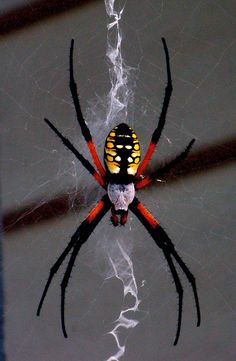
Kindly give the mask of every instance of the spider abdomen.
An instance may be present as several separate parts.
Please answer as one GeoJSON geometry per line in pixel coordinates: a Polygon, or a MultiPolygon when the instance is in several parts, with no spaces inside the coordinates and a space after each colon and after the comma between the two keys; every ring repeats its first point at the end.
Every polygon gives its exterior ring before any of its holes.
{"type": "Polygon", "coordinates": [[[105,164],[108,171],[113,175],[118,174],[122,176],[133,176],[136,174],[138,167],[140,163],[140,146],[138,138],[134,130],[124,123],[121,123],[110,131],[107,137],[105,142],[104,157],[105,164]]]}

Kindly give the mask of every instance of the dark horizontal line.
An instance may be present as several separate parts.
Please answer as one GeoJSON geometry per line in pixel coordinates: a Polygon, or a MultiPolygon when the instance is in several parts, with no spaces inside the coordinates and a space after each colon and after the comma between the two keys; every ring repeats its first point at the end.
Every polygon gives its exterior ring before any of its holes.
{"type": "Polygon", "coordinates": [[[172,181],[176,181],[183,177],[198,175],[209,170],[213,168],[220,167],[232,163],[236,160],[236,138],[232,138],[225,141],[220,142],[216,144],[203,147],[195,152],[191,152],[187,159],[178,165],[169,172],[163,179],[169,182],[172,181]]]}
{"type": "Polygon", "coordinates": [[[19,7],[13,10],[8,12],[0,17],[0,34],[5,35],[15,31],[19,30],[48,18],[82,5],[85,5],[93,1],[93,2],[98,0],[39,0],[30,4],[19,7]]]}
{"type": "MultiPolygon", "coordinates": [[[[46,221],[50,219],[58,217],[65,214],[69,212],[71,208],[71,194],[66,196],[66,194],[45,202],[40,201],[23,207],[19,209],[7,212],[3,218],[3,231],[11,231],[23,226],[34,224],[38,224],[39,222],[46,221]]],[[[81,205],[83,202],[83,197],[78,194],[73,199],[73,209],[81,209],[81,205]]]]}
{"type": "MultiPolygon", "coordinates": [[[[71,195],[63,194],[57,198],[44,202],[39,201],[35,203],[17,210],[9,211],[3,218],[3,227],[5,231],[11,231],[23,226],[38,224],[43,221],[47,221],[56,217],[64,215],[71,211],[78,211],[82,209],[82,205],[85,197],[81,194],[77,193],[73,201],[73,208],[71,205],[71,195]]],[[[164,177],[166,178],[162,179],[166,182],[175,182],[185,177],[198,175],[215,168],[224,166],[233,162],[236,158],[236,137],[223,142],[205,147],[193,153],[184,161],[164,177]]],[[[158,189],[163,183],[158,183],[158,189]]],[[[91,188],[89,192],[94,191],[91,188]]]]}

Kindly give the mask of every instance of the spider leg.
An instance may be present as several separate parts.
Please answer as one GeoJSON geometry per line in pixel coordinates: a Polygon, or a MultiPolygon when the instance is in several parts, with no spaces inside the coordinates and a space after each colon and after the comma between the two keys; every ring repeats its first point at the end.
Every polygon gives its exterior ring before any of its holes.
{"type": "Polygon", "coordinates": [[[89,236],[89,235],[84,234],[75,244],[65,272],[63,279],[61,283],[61,322],[63,334],[65,338],[68,338],[65,325],[65,292],[68,285],[69,280],[74,264],[75,260],[82,245],[82,244],[86,242],[89,236]]]}
{"type": "Polygon", "coordinates": [[[140,189],[143,188],[151,183],[157,179],[161,177],[167,173],[180,162],[184,160],[188,155],[195,141],[195,139],[192,139],[188,145],[185,150],[178,155],[172,160],[168,163],[163,166],[156,171],[142,179],[138,181],[137,182],[135,186],[136,189],[140,189]]]}
{"type": "Polygon", "coordinates": [[[170,255],[169,251],[164,248],[162,249],[167,261],[171,271],[174,281],[179,300],[178,314],[178,318],[176,334],[174,342],[174,346],[175,345],[179,342],[178,341],[180,334],[182,320],[182,316],[183,296],[183,288],[181,283],[179,277],[172,259],[170,255]]]}
{"type": "Polygon", "coordinates": [[[165,90],[165,94],[161,112],[157,128],[154,130],[151,141],[148,148],[143,160],[140,165],[137,172],[136,177],[137,179],[142,174],[151,158],[152,155],[155,149],[156,145],[160,138],[166,121],[166,116],[171,96],[172,92],[172,83],[170,65],[169,55],[168,50],[165,39],[163,37],[162,40],[166,59],[167,79],[167,84],[165,90]]]}
{"type": "Polygon", "coordinates": [[[160,225],[156,228],[155,233],[156,237],[158,238],[167,245],[169,250],[171,254],[182,270],[186,276],[192,288],[193,293],[195,302],[197,317],[197,327],[199,327],[201,322],[201,316],[199,300],[198,295],[195,278],[185,263],[179,255],[175,249],[175,247],[173,243],[167,234],[161,226],[160,225]]]}
{"type": "Polygon", "coordinates": [[[165,256],[169,265],[175,284],[177,292],[179,296],[179,312],[177,330],[174,345],[177,344],[180,331],[182,312],[182,297],[183,295],[182,288],[177,272],[173,263],[172,258],[173,257],[180,267],[184,273],[188,280],[192,288],[194,297],[197,315],[197,326],[199,326],[201,318],[200,312],[200,308],[195,278],[177,252],[174,245],[164,230],[157,221],[152,215],[136,197],[129,207],[131,210],[137,217],[147,230],[159,248],[160,247],[162,249],[165,256]]]}
{"type": "Polygon", "coordinates": [[[77,89],[77,85],[74,78],[73,59],[74,43],[74,39],[71,40],[70,55],[70,86],[71,94],[73,99],[74,105],[76,111],[77,119],[80,125],[82,133],[88,146],[91,155],[95,165],[102,176],[105,176],[105,170],[101,163],[96,150],[90,131],[83,117],[83,116],[80,105],[78,93],[77,89]]]}
{"type": "MultiPolygon", "coordinates": [[[[174,248],[171,251],[171,253],[185,274],[188,280],[191,285],[193,291],[195,302],[196,309],[197,315],[197,327],[199,327],[201,322],[201,316],[199,300],[198,295],[195,278],[185,263],[174,248]]],[[[168,236],[167,235],[163,229],[165,235],[171,243],[172,243],[168,236]]],[[[171,246],[173,247],[173,243],[171,246]]]]}
{"type": "MultiPolygon", "coordinates": [[[[51,267],[49,276],[46,284],[41,298],[39,304],[37,311],[37,316],[41,315],[40,314],[43,303],[53,278],[57,272],[63,262],[73,247],[74,247],[73,254],[75,249],[77,250],[77,255],[79,250],[83,243],[87,240],[94,229],[99,222],[107,212],[111,206],[110,200],[106,194],[90,212],[86,218],[81,224],[71,238],[71,239],[67,246],[52,267],[51,267]]],[[[66,333],[63,328],[63,332],[66,338],[66,333]]],[[[68,266],[69,268],[70,260],[68,266]]],[[[64,314],[64,307],[63,312],[64,314]]]]}
{"type": "Polygon", "coordinates": [[[75,244],[64,275],[63,279],[61,283],[61,321],[63,333],[65,338],[67,338],[67,334],[65,324],[65,293],[74,264],[81,247],[87,240],[99,222],[111,207],[110,200],[106,194],[98,204],[90,213],[84,222],[87,222],[87,225],[81,233],[79,238],[75,244]]]}
{"type": "Polygon", "coordinates": [[[81,224],[71,238],[71,239],[67,246],[57,260],[52,267],[51,267],[49,276],[39,303],[37,311],[37,316],[40,316],[41,309],[45,298],[53,278],[57,272],[64,260],[69,253],[72,248],[77,240],[78,240],[79,234],[80,236],[81,228],[82,224],[81,224]]]}
{"type": "Polygon", "coordinates": [[[58,130],[47,118],[44,119],[47,124],[56,134],[61,140],[66,147],[71,151],[82,164],[92,175],[99,184],[104,188],[106,188],[105,185],[105,183],[103,179],[100,174],[96,171],[89,161],[80,153],[68,139],[61,134],[58,130]]]}

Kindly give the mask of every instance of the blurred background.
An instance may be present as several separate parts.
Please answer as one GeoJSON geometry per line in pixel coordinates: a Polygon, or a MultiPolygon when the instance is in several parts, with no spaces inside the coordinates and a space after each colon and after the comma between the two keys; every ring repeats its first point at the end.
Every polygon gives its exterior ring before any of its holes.
{"type": "Polygon", "coordinates": [[[132,261],[140,300],[139,311],[129,317],[140,321],[133,330],[120,331],[121,343],[126,345],[123,361],[181,360],[234,361],[236,356],[235,333],[235,311],[236,303],[235,280],[236,265],[235,242],[235,163],[236,147],[235,124],[236,5],[234,0],[197,1],[193,0],[127,0],[121,23],[123,39],[122,52],[126,64],[133,68],[134,99],[129,107],[128,122],[139,135],[143,153],[157,123],[162,104],[166,82],[166,67],[161,37],[165,37],[169,48],[174,89],[163,134],[148,171],[176,155],[195,137],[196,142],[187,160],[164,180],[140,192],[139,197],[161,223],[175,244],[177,250],[196,278],[202,313],[201,328],[196,328],[196,313],[191,287],[178,267],[184,289],[184,299],[182,329],[178,346],[173,346],[176,329],[178,300],[171,275],[161,251],[131,213],[126,227],[114,229],[107,214],[83,248],[76,262],[66,295],[66,319],[69,338],[63,339],[60,322],[60,283],[65,271],[66,262],[57,274],[46,298],[41,317],[36,318],[36,311],[50,268],[65,247],[77,227],[104,192],[65,148],[43,121],[46,115],[78,148],[89,159],[89,155],[76,120],[69,88],[69,49],[71,37],[75,39],[74,65],[83,111],[102,159],[105,137],[114,124],[106,124],[107,96],[110,89],[109,66],[106,56],[107,40],[107,19],[104,4],[102,0],[72,1],[15,1],[11,0],[0,3],[1,95],[1,148],[3,236],[1,301],[3,305],[2,341],[2,360],[15,361],[65,361],[105,361],[118,350],[115,340],[109,333],[123,308],[133,303],[132,298],[124,299],[122,282],[114,276],[108,255],[117,253],[117,241],[124,248],[132,261]]]}

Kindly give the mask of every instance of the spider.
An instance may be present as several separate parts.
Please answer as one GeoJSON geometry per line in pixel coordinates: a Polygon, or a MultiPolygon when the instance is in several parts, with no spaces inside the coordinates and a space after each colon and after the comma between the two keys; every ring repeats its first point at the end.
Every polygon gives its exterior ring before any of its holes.
{"type": "Polygon", "coordinates": [[[70,64],[70,89],[79,125],[86,142],[96,168],[81,154],[67,138],[63,136],[55,126],[46,117],[44,120],[60,139],[66,148],[70,150],[106,192],[99,202],[91,211],[72,236],[68,244],[51,268],[37,311],[39,317],[47,292],[54,277],[66,257],[70,254],[67,267],[61,283],[61,324],[64,337],[67,337],[65,322],[65,293],[75,260],[82,246],[88,239],[92,232],[107,212],[111,209],[111,221],[114,226],[125,225],[129,210],[131,210],[143,225],[151,236],[156,244],[162,251],[171,272],[178,297],[178,318],[174,344],[177,344],[180,334],[182,317],[183,289],[176,267],[176,263],[185,275],[191,286],[193,292],[197,316],[197,326],[200,326],[200,308],[195,278],[176,250],[170,238],[160,224],[140,201],[136,198],[135,192],[145,187],[167,172],[178,163],[186,158],[195,140],[193,138],[186,148],[172,160],[149,175],[142,176],[144,171],[152,156],[166,121],[166,116],[172,92],[172,84],[169,55],[165,39],[161,38],[165,54],[167,77],[167,83],[161,112],[157,126],[153,133],[144,158],[140,162],[140,146],[138,138],[133,129],[123,122],[110,131],[105,141],[104,154],[105,169],[99,158],[89,129],[83,117],[78,97],[77,86],[74,77],[73,55],[74,47],[74,40],[71,41],[69,60],[70,64]]]}

